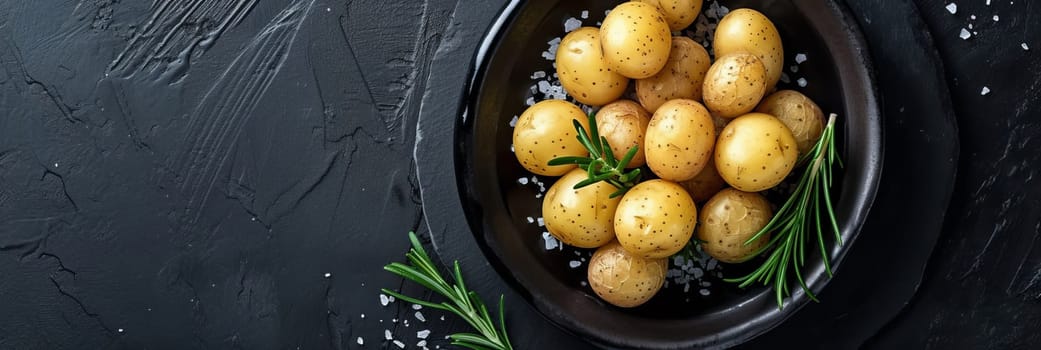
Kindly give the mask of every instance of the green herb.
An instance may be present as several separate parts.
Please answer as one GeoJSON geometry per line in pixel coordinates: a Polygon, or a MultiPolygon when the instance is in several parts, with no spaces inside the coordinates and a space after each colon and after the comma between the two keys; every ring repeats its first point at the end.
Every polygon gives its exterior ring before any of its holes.
{"type": "Polygon", "coordinates": [[[476,293],[467,289],[462,277],[458,261],[454,262],[454,283],[450,284],[440,273],[420,243],[414,232],[409,232],[412,247],[406,255],[410,265],[395,262],[385,266],[384,269],[416,283],[443,296],[449,301],[437,303],[416,299],[387,289],[382,289],[383,292],[402,300],[432,308],[446,311],[456,314],[473,327],[479,334],[461,333],[451,335],[452,344],[472,349],[511,350],[512,346],[506,333],[504,318],[504,297],[500,295],[498,307],[498,326],[497,328],[485,305],[476,293]]]}
{"type": "Polygon", "coordinates": [[[578,189],[601,181],[605,181],[615,187],[617,191],[611,194],[609,198],[614,198],[623,194],[638,183],[641,177],[641,170],[637,168],[625,173],[626,167],[639,150],[639,145],[634,145],[620,160],[616,159],[608,142],[607,138],[599,135],[594,113],[589,113],[589,134],[578,120],[572,120],[577,133],[577,138],[590,154],[590,157],[579,157],[567,156],[555,158],[547,162],[551,166],[571,164],[576,164],[588,173],[589,178],[576,184],[573,189],[578,189]]]}
{"type": "Polygon", "coordinates": [[[739,283],[742,288],[758,282],[774,289],[779,309],[783,307],[783,299],[790,295],[788,280],[791,272],[806,294],[813,300],[818,301],[804,281],[801,270],[805,262],[805,250],[808,239],[816,238],[825,266],[829,278],[832,274],[824,239],[824,230],[832,230],[838,245],[842,243],[829,192],[833,180],[832,167],[836,162],[841,167],[841,161],[836,155],[834,135],[834,126],[836,115],[832,114],[815,146],[800,159],[800,163],[808,163],[807,168],[800,178],[791,196],[766,225],[744,244],[749,244],[768,232],[774,232],[774,236],[764,247],[749,255],[748,260],[771,248],[775,248],[757,269],[745,276],[726,280],[727,282],[739,283]]]}

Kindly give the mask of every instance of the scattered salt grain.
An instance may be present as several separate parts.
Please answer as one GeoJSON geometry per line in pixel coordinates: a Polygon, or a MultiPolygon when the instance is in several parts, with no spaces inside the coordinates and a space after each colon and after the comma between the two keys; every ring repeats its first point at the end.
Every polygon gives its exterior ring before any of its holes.
{"type": "Polygon", "coordinates": [[[973,27],[974,27],[972,23],[969,23],[968,25],[968,29],[973,29],[973,27]]]}
{"type": "Polygon", "coordinates": [[[425,347],[427,343],[426,340],[421,340],[415,345],[418,347],[425,347]]]}
{"type": "Polygon", "coordinates": [[[572,268],[576,268],[580,266],[581,266],[581,262],[576,260],[573,260],[569,262],[569,266],[572,268]]]}
{"type": "Polygon", "coordinates": [[[386,306],[389,304],[390,300],[387,295],[381,294],[380,295],[380,302],[382,306],[386,306]]]}
{"type": "Polygon", "coordinates": [[[385,329],[385,339],[388,340],[392,340],[393,338],[393,337],[390,330],[389,329],[385,329]]]}
{"type": "Polygon", "coordinates": [[[415,310],[420,310],[422,309],[422,305],[417,304],[413,304],[412,307],[415,310]]]}
{"type": "Polygon", "coordinates": [[[1000,19],[998,15],[994,15],[992,18],[993,21],[998,22],[999,20],[1000,19]]]}
{"type": "Polygon", "coordinates": [[[588,19],[589,11],[587,10],[583,10],[582,12],[581,10],[580,17],[583,19],[588,19]]]}
{"type": "Polygon", "coordinates": [[[706,296],[710,295],[710,291],[707,289],[700,289],[699,292],[702,296],[706,296]]]}
{"type": "Polygon", "coordinates": [[[518,120],[518,116],[513,116],[509,122],[509,126],[511,127],[515,127],[518,120]]]}
{"type": "Polygon", "coordinates": [[[792,73],[797,73],[799,70],[799,66],[795,65],[793,65],[789,67],[789,68],[792,73]]]}
{"type": "Polygon", "coordinates": [[[358,345],[364,345],[364,341],[362,337],[358,337],[356,342],[357,342],[358,345]]]}
{"type": "Polygon", "coordinates": [[[403,349],[405,348],[405,344],[402,342],[398,340],[394,340],[393,343],[400,348],[403,349]]]}
{"type": "Polygon", "coordinates": [[[580,281],[580,285],[583,287],[585,287],[589,284],[585,281],[580,281]]]}
{"type": "Polygon", "coordinates": [[[986,3],[984,3],[988,6],[990,6],[991,2],[991,0],[986,0],[986,3]]]}
{"type": "Polygon", "coordinates": [[[329,278],[331,277],[331,273],[325,273],[324,276],[324,278],[329,278]]]}
{"type": "Polygon", "coordinates": [[[440,318],[441,321],[445,321],[445,317],[442,315],[440,318]]]}
{"type": "Polygon", "coordinates": [[[780,81],[784,83],[790,83],[790,78],[787,74],[782,72],[782,74],[780,78],[780,81]]]}
{"type": "Polygon", "coordinates": [[[360,314],[360,318],[364,319],[366,317],[365,314],[360,314]]]}
{"type": "Polygon", "coordinates": [[[971,35],[971,33],[967,30],[968,29],[962,28],[960,32],[959,37],[964,40],[967,40],[971,35]]]}
{"type": "Polygon", "coordinates": [[[989,94],[991,90],[986,86],[984,86],[980,93],[982,95],[980,96],[989,94]]]}
{"type": "Polygon", "coordinates": [[[802,87],[806,87],[807,85],[807,80],[804,78],[799,78],[797,81],[798,86],[802,87]]]}
{"type": "Polygon", "coordinates": [[[564,28],[565,32],[570,32],[575,30],[581,27],[582,23],[581,20],[572,17],[567,19],[564,24],[564,28]]]}
{"type": "Polygon", "coordinates": [[[517,182],[522,185],[526,185],[529,183],[529,179],[525,177],[521,177],[523,178],[518,178],[517,182]]]}
{"type": "Polygon", "coordinates": [[[117,331],[120,333],[123,333],[124,331],[124,329],[123,328],[119,328],[117,331]]]}
{"type": "Polygon", "coordinates": [[[543,232],[542,237],[545,243],[545,250],[552,250],[558,247],[559,243],[556,238],[552,236],[549,232],[543,232]]]}
{"type": "Polygon", "coordinates": [[[1029,50],[1029,46],[1024,42],[1025,43],[1021,43],[1021,46],[1023,50],[1027,51],[1029,50]]]}
{"type": "Polygon", "coordinates": [[[954,14],[957,12],[957,7],[956,3],[951,3],[947,5],[946,8],[949,13],[954,14]]]}
{"type": "Polygon", "coordinates": [[[422,322],[426,322],[425,316],[420,312],[418,310],[415,314],[415,318],[420,321],[422,322]]]}
{"type": "Polygon", "coordinates": [[[538,218],[537,219],[537,224],[540,228],[541,227],[545,226],[545,223],[544,218],[540,217],[538,218]]]}
{"type": "Polygon", "coordinates": [[[417,332],[416,337],[422,339],[426,339],[429,335],[432,332],[429,330],[422,330],[417,332]]]}
{"type": "Polygon", "coordinates": [[[801,64],[807,60],[807,56],[805,54],[801,53],[800,53],[795,56],[795,59],[797,63],[797,64],[801,64]]]}
{"type": "Polygon", "coordinates": [[[534,218],[529,216],[529,217],[526,218],[527,222],[530,224],[535,222],[535,219],[534,218]]]}
{"type": "Polygon", "coordinates": [[[546,77],[546,75],[545,71],[536,71],[535,73],[534,71],[531,77],[533,79],[541,79],[546,77]]]}

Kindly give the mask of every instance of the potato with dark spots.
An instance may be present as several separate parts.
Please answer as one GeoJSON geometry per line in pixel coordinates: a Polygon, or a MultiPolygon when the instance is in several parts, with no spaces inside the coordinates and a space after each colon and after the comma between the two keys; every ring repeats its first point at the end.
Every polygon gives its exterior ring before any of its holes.
{"type": "Polygon", "coordinates": [[[592,27],[582,27],[566,35],[559,44],[555,57],[557,73],[562,86],[568,94],[581,103],[593,106],[600,106],[616,100],[624,93],[628,85],[629,79],[611,70],[605,62],[601,46],[599,29],[592,27]]]}
{"type": "Polygon", "coordinates": [[[757,112],[773,115],[783,122],[791,131],[796,140],[800,154],[805,154],[814,146],[823,131],[824,123],[824,115],[819,106],[802,93],[792,90],[780,90],[766,97],[757,108],[757,112]]]}
{"type": "Polygon", "coordinates": [[[640,102],[649,112],[653,113],[664,103],[673,99],[680,99],[701,100],[703,83],[708,70],[711,65],[711,59],[706,49],[701,45],[686,37],[677,36],[672,38],[672,45],[668,60],[663,69],[653,76],[648,78],[637,80],[635,85],[636,93],[640,102]]]}
{"type": "Polygon", "coordinates": [[[659,10],[664,16],[668,24],[671,31],[679,31],[686,28],[692,24],[700,13],[702,8],[703,0],[637,0],[639,1],[657,6],[659,10]]]}
{"type": "Polygon", "coordinates": [[[615,238],[613,220],[615,211],[621,198],[609,198],[617,189],[605,182],[600,182],[574,190],[576,184],[588,178],[587,172],[579,167],[572,170],[556,181],[546,193],[542,206],[542,214],[546,228],[552,235],[565,244],[581,248],[595,248],[606,244],[615,238]]]}
{"type": "Polygon", "coordinates": [[[682,186],[666,180],[656,179],[643,182],[630,189],[622,198],[615,212],[614,221],[615,234],[621,246],[634,255],[646,258],[665,258],[675,254],[685,247],[693,233],[697,220],[697,211],[694,201],[682,186]]]}
{"type": "Polygon", "coordinates": [[[713,157],[710,157],[704,169],[693,178],[689,180],[678,183],[684,187],[691,196],[695,203],[702,203],[708,200],[726,186],[726,183],[719,174],[714,164],[713,157]]]}
{"type": "Polygon", "coordinates": [[[644,3],[632,1],[617,5],[605,18],[600,29],[601,46],[603,51],[605,61],[612,70],[624,76],[634,79],[643,79],[657,74],[665,65],[668,59],[671,47],[671,34],[669,27],[660,11],[655,6],[644,3]]]}
{"type": "Polygon", "coordinates": [[[569,102],[561,100],[544,100],[529,107],[519,116],[513,131],[513,142],[515,156],[525,169],[537,175],[554,176],[560,176],[577,167],[573,164],[554,166],[547,165],[551,159],[563,156],[588,157],[588,151],[577,138],[573,120],[577,120],[588,131],[588,118],[580,108],[569,102]]]}
{"type": "Polygon", "coordinates": [[[677,99],[665,103],[654,113],[649,124],[644,141],[647,163],[651,170],[660,178],[676,182],[689,180],[702,171],[711,156],[716,138],[715,126],[711,116],[704,106],[694,100],[677,99]]]}
{"type": "Polygon", "coordinates": [[[628,164],[629,169],[645,165],[646,160],[643,148],[645,134],[651,117],[649,113],[640,105],[630,100],[618,100],[603,107],[596,113],[596,121],[599,134],[607,139],[612,151],[616,157],[621,158],[634,146],[638,147],[637,153],[628,164]]]}
{"type": "Polygon", "coordinates": [[[593,255],[590,260],[587,272],[587,278],[592,289],[600,298],[618,307],[629,308],[641,305],[650,299],[660,290],[664,283],[667,266],[666,259],[647,259],[633,254],[624,249],[618,242],[611,242],[597,250],[593,255]]]}
{"type": "Polygon", "coordinates": [[[756,55],[765,66],[767,80],[766,85],[767,89],[771,89],[780,79],[784,66],[784,52],[780,35],[774,24],[763,14],[755,10],[743,8],[731,11],[721,19],[715,30],[712,46],[717,57],[739,52],[746,52],[756,55]]]}
{"type": "Polygon", "coordinates": [[[729,263],[741,263],[752,257],[755,253],[769,242],[770,234],[765,233],[748,244],[744,244],[750,239],[770,221],[773,215],[770,204],[766,198],[757,193],[744,192],[731,188],[727,188],[714,195],[702,208],[700,212],[700,224],[697,230],[697,238],[702,241],[701,248],[711,256],[722,262],[729,263]]]}
{"type": "Polygon", "coordinates": [[[745,192],[757,192],[771,188],[782,182],[793,169],[798,157],[798,147],[794,137],[786,126],[778,119],[771,115],[760,113],[748,113],[729,122],[720,135],[715,148],[715,165],[720,175],[730,186],[745,192]]]}
{"type": "Polygon", "coordinates": [[[705,105],[714,115],[726,118],[733,118],[754,110],[767,91],[766,69],[759,58],[752,54],[742,52],[717,57],[717,61],[710,67],[705,77],[703,85],[703,98],[705,105]]]}

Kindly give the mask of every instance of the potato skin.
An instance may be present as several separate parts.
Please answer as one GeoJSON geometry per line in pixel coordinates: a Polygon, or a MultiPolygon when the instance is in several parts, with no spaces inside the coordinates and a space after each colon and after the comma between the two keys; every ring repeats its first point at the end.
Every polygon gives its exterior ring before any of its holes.
{"type": "Polygon", "coordinates": [[[606,17],[602,23],[600,30],[601,43],[605,61],[612,70],[624,76],[635,79],[647,78],[656,74],[662,69],[667,61],[671,47],[671,33],[663,16],[655,6],[639,2],[626,2],[615,7],[606,17]]]}
{"type": "Polygon", "coordinates": [[[614,213],[621,198],[609,198],[610,194],[618,190],[606,182],[600,182],[575,190],[574,185],[588,178],[587,172],[579,167],[572,170],[556,181],[546,193],[542,206],[542,215],[547,229],[552,235],[565,244],[581,248],[595,248],[612,241],[615,237],[613,222],[614,213]]]}
{"type": "Polygon", "coordinates": [[[663,104],[669,100],[676,99],[688,99],[700,101],[702,97],[703,82],[711,64],[711,59],[706,49],[688,37],[673,37],[671,49],[667,63],[656,75],[643,79],[637,80],[635,86],[638,99],[647,111],[653,113],[663,104]]]}
{"type": "Polygon", "coordinates": [[[634,255],[646,258],[666,258],[680,251],[689,241],[697,222],[697,210],[693,201],[682,186],[665,180],[655,179],[640,183],[632,188],[622,197],[614,216],[614,224],[616,236],[621,246],[634,255]]]}
{"type": "Polygon", "coordinates": [[[824,123],[824,115],[819,106],[802,93],[792,90],[780,90],[766,97],[757,108],[757,112],[773,115],[783,122],[791,131],[796,140],[800,154],[804,154],[812,148],[823,131],[824,123]]]}
{"type": "Polygon", "coordinates": [[[766,68],[756,55],[740,52],[717,57],[717,61],[709,68],[703,83],[703,99],[707,108],[715,115],[727,118],[731,118],[753,111],[767,90],[766,68]]]}
{"type": "Polygon", "coordinates": [[[738,52],[748,52],[754,54],[760,58],[765,66],[767,74],[767,89],[772,88],[780,78],[784,67],[784,52],[781,39],[775,25],[763,14],[755,10],[743,8],[731,11],[720,21],[716,29],[713,40],[713,48],[717,58],[718,57],[738,52]]]}
{"type": "Polygon", "coordinates": [[[792,170],[797,160],[798,152],[795,140],[788,128],[779,120],[771,115],[760,113],[749,113],[733,120],[725,127],[717,142],[715,152],[715,164],[722,178],[731,186],[744,192],[757,192],[771,188],[782,182],[792,170]]]}
{"type": "Polygon", "coordinates": [[[560,176],[577,167],[575,164],[555,166],[549,166],[548,163],[551,159],[562,156],[588,156],[588,152],[582,144],[576,139],[576,131],[572,120],[577,120],[588,132],[588,118],[580,108],[570,102],[559,100],[544,100],[527,108],[519,117],[513,131],[513,142],[515,155],[523,167],[534,174],[548,176],[560,176]]]}
{"type": "Polygon", "coordinates": [[[645,259],[627,252],[618,242],[614,241],[598,249],[593,255],[589,263],[587,274],[587,278],[591,287],[598,296],[609,303],[619,307],[628,308],[639,306],[653,297],[661,288],[664,282],[666,269],[666,259],[645,259]]]}
{"type": "Polygon", "coordinates": [[[639,146],[636,154],[628,164],[629,169],[646,165],[645,153],[643,149],[644,139],[651,116],[642,106],[630,100],[618,100],[603,107],[596,113],[596,121],[599,134],[607,139],[615,156],[621,158],[634,146],[639,146]]]}
{"type": "Polygon", "coordinates": [[[628,85],[629,79],[611,70],[604,61],[601,46],[599,29],[592,27],[582,27],[566,35],[559,44],[555,57],[557,73],[563,87],[567,93],[581,103],[593,106],[598,106],[606,104],[618,99],[625,91],[628,85]]]}
{"type": "Polygon", "coordinates": [[[713,120],[703,105],[693,100],[676,99],[665,103],[653,115],[647,129],[644,144],[648,166],[660,178],[676,182],[689,180],[702,171],[712,154],[716,136],[713,120]]]}
{"type": "Polygon", "coordinates": [[[692,24],[700,13],[702,8],[703,0],[637,0],[639,1],[657,6],[664,16],[667,22],[671,31],[678,31],[686,28],[692,24]]]}
{"type": "Polygon", "coordinates": [[[704,169],[693,178],[689,180],[678,183],[684,187],[691,196],[695,203],[702,203],[708,200],[726,186],[726,183],[718,173],[714,163],[714,157],[710,157],[704,169]]]}
{"type": "Polygon", "coordinates": [[[759,194],[744,192],[732,188],[728,188],[721,191],[711,198],[702,208],[700,212],[700,224],[697,230],[697,238],[704,242],[700,245],[704,251],[721,262],[730,263],[739,263],[751,258],[751,254],[757,251],[769,242],[770,236],[767,232],[746,246],[745,241],[751,238],[770,221],[773,215],[770,204],[766,198],[759,194]]]}

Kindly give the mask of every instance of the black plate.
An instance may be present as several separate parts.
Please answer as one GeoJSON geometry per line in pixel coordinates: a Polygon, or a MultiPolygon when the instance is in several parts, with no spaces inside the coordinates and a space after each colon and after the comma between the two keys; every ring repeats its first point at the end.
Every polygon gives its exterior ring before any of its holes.
{"type": "MultiPolygon", "coordinates": [[[[488,36],[478,54],[476,74],[471,86],[470,104],[456,137],[458,148],[456,162],[463,191],[462,197],[470,226],[493,266],[554,323],[599,343],[618,346],[659,347],[733,345],[760,334],[787,318],[808,300],[799,291],[783,310],[778,310],[769,291],[761,287],[743,291],[718,281],[709,297],[691,297],[664,292],[642,308],[623,310],[603,304],[582,284],[584,269],[568,269],[568,261],[577,259],[569,253],[546,252],[539,227],[528,223],[529,217],[538,217],[540,203],[533,185],[521,185],[516,179],[532,176],[522,170],[510,151],[510,118],[523,112],[525,99],[531,96],[531,73],[538,71],[553,72],[549,61],[540,58],[550,39],[563,35],[562,25],[568,17],[578,17],[582,10],[589,10],[588,26],[602,17],[602,12],[615,4],[600,2],[565,2],[549,0],[510,5],[488,36]]],[[[826,111],[839,113],[842,117],[840,140],[848,171],[838,189],[837,212],[846,245],[831,250],[831,257],[837,266],[857,234],[875,194],[880,169],[882,144],[879,115],[870,71],[859,33],[837,4],[826,1],[775,1],[763,2],[733,1],[723,3],[732,9],[751,5],[774,19],[785,43],[788,63],[798,53],[805,53],[814,63],[801,66],[799,75],[811,83],[802,91],[816,100],[826,111]]],[[[814,258],[807,282],[817,292],[827,283],[820,260],[814,258]]]]}

